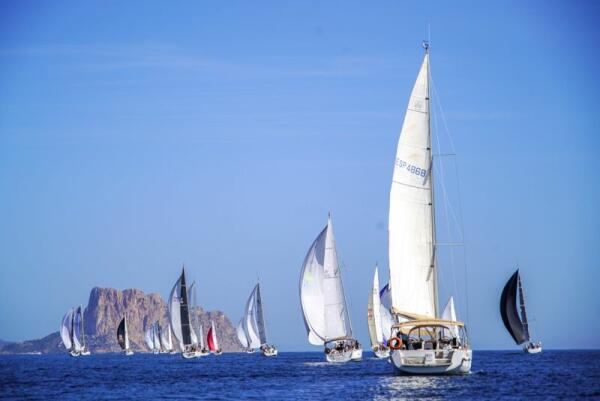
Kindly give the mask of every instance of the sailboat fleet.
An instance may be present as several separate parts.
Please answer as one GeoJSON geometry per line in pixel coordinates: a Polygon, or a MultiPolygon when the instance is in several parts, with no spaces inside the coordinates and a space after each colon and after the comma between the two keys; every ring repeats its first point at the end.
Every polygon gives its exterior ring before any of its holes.
{"type": "MultiPolygon", "coordinates": [[[[401,374],[464,374],[470,372],[473,356],[465,322],[458,320],[453,296],[449,298],[443,310],[439,309],[437,254],[432,142],[430,116],[430,88],[429,43],[423,42],[425,54],[410,96],[397,147],[389,199],[388,242],[389,282],[380,288],[379,269],[376,265],[367,304],[367,321],[371,348],[376,358],[387,359],[401,374]]],[[[301,310],[309,344],[323,347],[325,360],[334,363],[361,361],[363,348],[354,336],[344,288],[331,215],[309,248],[300,269],[299,292],[301,310]]],[[[153,353],[176,352],[171,335],[177,340],[183,357],[189,359],[221,353],[216,329],[213,321],[205,337],[197,313],[195,282],[188,286],[183,268],[170,293],[168,301],[168,326],[163,330],[157,321],[148,327],[145,336],[147,346],[153,353]]],[[[527,353],[541,353],[541,342],[535,344],[530,339],[522,285],[518,269],[507,283],[501,296],[500,309],[504,325],[517,344],[525,344],[524,349],[527,353]],[[517,309],[517,292],[520,304],[520,315],[517,309]]],[[[253,353],[258,349],[266,357],[278,356],[277,347],[268,344],[260,283],[257,283],[248,297],[243,314],[236,328],[236,334],[246,353],[253,353]]],[[[81,307],[69,310],[62,320],[60,334],[66,348],[72,356],[87,355],[83,325],[83,312],[81,307]]],[[[126,355],[132,355],[126,316],[117,327],[117,341],[126,355]]]]}

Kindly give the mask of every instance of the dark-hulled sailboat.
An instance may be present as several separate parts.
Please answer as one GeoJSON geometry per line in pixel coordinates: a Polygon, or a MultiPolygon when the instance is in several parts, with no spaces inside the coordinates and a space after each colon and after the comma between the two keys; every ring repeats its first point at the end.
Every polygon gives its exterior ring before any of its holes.
{"type": "Polygon", "coordinates": [[[508,281],[505,286],[502,293],[500,303],[500,311],[504,325],[517,345],[523,344],[523,350],[528,353],[532,354],[542,352],[542,342],[532,342],[530,336],[525,304],[523,289],[518,268],[508,281]],[[519,299],[517,301],[517,291],[519,299]]]}

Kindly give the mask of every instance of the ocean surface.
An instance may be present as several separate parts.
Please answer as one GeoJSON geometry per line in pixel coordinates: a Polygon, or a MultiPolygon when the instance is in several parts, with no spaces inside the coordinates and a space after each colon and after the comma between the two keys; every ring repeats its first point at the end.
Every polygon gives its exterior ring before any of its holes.
{"type": "Polygon", "coordinates": [[[519,351],[475,351],[472,373],[464,376],[438,376],[422,377],[397,375],[387,360],[379,360],[366,353],[362,362],[351,362],[344,364],[329,364],[323,361],[323,353],[282,353],[276,358],[266,358],[259,354],[227,354],[185,361],[180,355],[162,355],[138,354],[129,357],[119,354],[105,354],[74,358],[64,355],[24,355],[0,356],[0,399],[23,400],[150,400],[154,399],[261,400],[355,400],[450,399],[525,399],[532,400],[563,399],[600,399],[600,351],[545,351],[540,355],[527,355],[519,351]]]}

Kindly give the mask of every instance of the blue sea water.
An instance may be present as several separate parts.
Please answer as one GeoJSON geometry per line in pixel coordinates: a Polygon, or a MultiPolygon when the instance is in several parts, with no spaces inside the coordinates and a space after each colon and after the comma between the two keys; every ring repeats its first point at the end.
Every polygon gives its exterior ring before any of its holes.
{"type": "Polygon", "coordinates": [[[323,361],[323,353],[282,353],[276,358],[266,358],[258,354],[227,354],[185,361],[180,355],[162,355],[138,354],[129,357],[119,354],[105,354],[74,358],[64,355],[22,355],[0,356],[0,399],[23,400],[149,400],[157,399],[258,400],[358,400],[449,399],[540,399],[600,399],[600,351],[546,351],[538,355],[527,355],[518,351],[475,351],[472,373],[464,376],[399,376],[386,360],[379,360],[366,353],[363,361],[343,364],[329,364],[323,361]]]}

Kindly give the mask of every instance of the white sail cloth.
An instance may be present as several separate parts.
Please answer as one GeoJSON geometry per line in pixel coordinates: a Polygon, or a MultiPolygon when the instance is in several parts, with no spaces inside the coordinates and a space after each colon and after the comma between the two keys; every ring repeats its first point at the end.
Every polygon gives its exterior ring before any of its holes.
{"type": "Polygon", "coordinates": [[[396,310],[430,317],[436,317],[436,275],[434,271],[434,240],[432,210],[432,165],[429,120],[429,91],[428,84],[429,56],[426,54],[411,94],[398,144],[390,195],[389,224],[389,264],[393,306],[396,310]]]}
{"type": "Polygon", "coordinates": [[[247,301],[245,309],[245,314],[241,322],[241,329],[243,333],[238,333],[238,338],[242,344],[247,344],[243,347],[256,348],[267,343],[265,326],[260,293],[260,284],[256,284],[247,301]]]}
{"type": "Polygon", "coordinates": [[[300,280],[300,295],[303,314],[309,342],[315,345],[320,345],[333,339],[352,337],[352,331],[344,294],[332,225],[330,217],[326,226],[311,245],[303,263],[300,280]]]}
{"type": "Polygon", "coordinates": [[[75,313],[74,317],[72,338],[73,340],[73,349],[78,352],[84,351],[84,340],[83,321],[83,317],[82,308],[78,307],[75,313]]]}
{"type": "MultiPolygon", "coordinates": [[[[441,317],[443,320],[457,321],[457,316],[453,299],[452,295],[448,301],[445,307],[441,317]]],[[[451,336],[457,338],[459,335],[459,331],[457,326],[450,326],[449,329],[451,336]]]]}
{"type": "Polygon", "coordinates": [[[64,316],[61,323],[60,332],[61,338],[64,345],[67,350],[71,349],[73,344],[71,340],[73,321],[74,315],[73,317],[74,312],[71,308],[64,316]]]}
{"type": "Polygon", "coordinates": [[[249,344],[247,336],[244,329],[244,318],[241,318],[236,328],[236,334],[238,339],[242,345],[243,348],[248,348],[249,344]]]}
{"type": "Polygon", "coordinates": [[[379,290],[379,280],[378,269],[376,265],[373,281],[372,290],[369,297],[368,308],[368,325],[370,338],[372,347],[373,346],[383,343],[383,329],[380,309],[381,306],[379,290]]]}
{"type": "Polygon", "coordinates": [[[171,332],[171,328],[169,324],[167,324],[166,328],[162,330],[160,334],[161,342],[165,351],[171,351],[173,350],[173,346],[171,332]]]}

